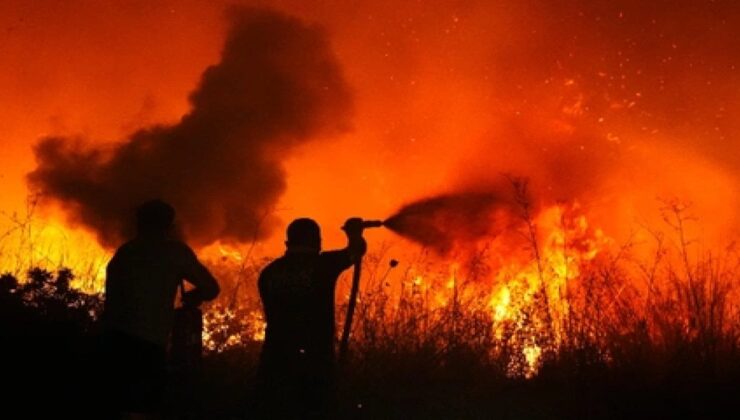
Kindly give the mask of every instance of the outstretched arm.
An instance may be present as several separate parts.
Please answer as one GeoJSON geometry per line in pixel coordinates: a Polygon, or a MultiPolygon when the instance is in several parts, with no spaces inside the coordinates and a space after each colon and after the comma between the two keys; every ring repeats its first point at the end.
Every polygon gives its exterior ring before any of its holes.
{"type": "Polygon", "coordinates": [[[328,262],[328,266],[337,276],[343,271],[349,268],[355,263],[360,261],[366,252],[367,246],[365,239],[363,237],[363,232],[364,228],[362,224],[362,219],[356,218],[352,218],[347,220],[342,228],[346,233],[348,241],[347,246],[343,249],[331,251],[323,252],[322,256],[328,262]]]}

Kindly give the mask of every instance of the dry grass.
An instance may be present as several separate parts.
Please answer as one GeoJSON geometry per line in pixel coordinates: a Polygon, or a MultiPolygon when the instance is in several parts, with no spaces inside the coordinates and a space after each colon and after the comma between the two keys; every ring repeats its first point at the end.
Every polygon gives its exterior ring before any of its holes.
{"type": "MultiPolygon", "coordinates": [[[[511,315],[498,319],[491,305],[491,283],[486,281],[495,269],[487,264],[490,249],[480,247],[465,268],[452,272],[435,264],[431,255],[421,252],[413,260],[390,269],[389,247],[384,246],[367,257],[348,364],[340,370],[338,417],[356,418],[677,418],[681,415],[698,418],[721,418],[740,386],[740,257],[734,246],[704,253],[687,235],[687,225],[694,222],[682,204],[667,201],[664,210],[666,224],[662,232],[654,229],[644,251],[635,253],[636,244],[629,242],[577,263],[578,275],[562,274],[543,253],[532,217],[525,214],[525,241],[537,261],[535,275],[542,286],[529,296],[526,281],[515,277],[509,281],[511,315]],[[557,290],[545,285],[560,281],[564,286],[557,290]]],[[[231,418],[248,410],[253,375],[260,346],[259,303],[244,290],[253,286],[263,259],[248,259],[234,270],[223,298],[207,310],[208,335],[202,395],[207,418],[231,418]]],[[[68,287],[72,270],[29,269],[21,264],[0,279],[5,322],[30,322],[28,327],[43,330],[52,317],[63,320],[73,334],[90,334],[95,328],[95,316],[101,297],[76,293],[68,287]]],[[[343,292],[338,292],[338,328],[346,305],[343,292]]],[[[579,254],[565,243],[563,257],[575,262],[579,254]]],[[[80,362],[80,352],[64,354],[80,362]]]]}

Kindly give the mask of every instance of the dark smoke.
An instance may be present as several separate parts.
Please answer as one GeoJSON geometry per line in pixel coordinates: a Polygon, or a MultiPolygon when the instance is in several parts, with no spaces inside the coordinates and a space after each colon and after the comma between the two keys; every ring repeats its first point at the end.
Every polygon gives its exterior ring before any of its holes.
{"type": "Polygon", "coordinates": [[[404,206],[395,214],[385,221],[385,226],[402,236],[432,249],[441,254],[445,254],[459,246],[468,247],[485,238],[493,238],[501,233],[515,221],[514,215],[515,207],[510,195],[499,191],[489,192],[466,192],[446,194],[419,200],[404,206]]]}
{"type": "Polygon", "coordinates": [[[219,63],[205,70],[198,87],[190,95],[192,110],[175,125],[150,127],[136,132],[114,147],[92,146],[82,139],[55,137],[42,139],[34,148],[38,167],[27,176],[30,186],[64,207],[71,221],[93,229],[103,245],[114,246],[127,235],[133,208],[139,203],[155,197],[171,202],[176,208],[186,237],[201,245],[217,240],[246,241],[263,238],[269,234],[274,223],[271,209],[285,188],[284,170],[281,163],[292,147],[320,136],[336,134],[348,127],[352,102],[349,90],[326,35],[321,29],[277,12],[251,9],[231,9],[232,23],[219,63]]]}

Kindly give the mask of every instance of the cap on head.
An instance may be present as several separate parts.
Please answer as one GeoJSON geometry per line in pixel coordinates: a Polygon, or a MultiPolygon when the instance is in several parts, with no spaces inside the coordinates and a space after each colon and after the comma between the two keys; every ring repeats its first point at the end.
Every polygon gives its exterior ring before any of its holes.
{"type": "Polygon", "coordinates": [[[137,228],[140,233],[163,233],[169,230],[173,226],[175,215],[175,211],[173,207],[164,201],[158,200],[151,200],[140,205],[136,212],[137,228]]]}
{"type": "Polygon", "coordinates": [[[286,244],[288,248],[304,247],[320,251],[321,247],[321,241],[320,228],[317,222],[309,218],[299,218],[290,223],[287,229],[287,237],[286,244]]]}

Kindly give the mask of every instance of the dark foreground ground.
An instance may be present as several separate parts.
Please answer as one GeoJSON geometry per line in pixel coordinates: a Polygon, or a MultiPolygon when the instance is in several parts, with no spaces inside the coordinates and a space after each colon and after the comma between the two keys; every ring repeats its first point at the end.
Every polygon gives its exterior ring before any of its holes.
{"type": "MultiPolygon", "coordinates": [[[[571,375],[544,372],[534,379],[520,380],[501,378],[493,368],[472,364],[451,365],[446,368],[431,367],[419,356],[386,356],[384,360],[376,360],[375,366],[356,366],[346,369],[340,378],[337,395],[336,418],[351,419],[722,419],[737,418],[737,403],[740,393],[737,380],[697,377],[687,370],[665,377],[654,377],[649,370],[589,372],[578,379],[571,375]]],[[[95,357],[86,346],[55,336],[52,340],[26,337],[23,346],[4,344],[3,407],[23,414],[2,418],[32,418],[63,415],[78,418],[109,418],[99,405],[102,383],[97,375],[95,357]],[[15,349],[15,354],[8,354],[8,349],[15,349]]],[[[179,384],[172,381],[163,418],[177,419],[249,419],[258,345],[236,349],[207,357],[204,361],[202,380],[195,393],[178,391],[179,384]]]]}
{"type": "MultiPolygon", "coordinates": [[[[735,418],[740,389],[736,380],[712,380],[692,376],[688,371],[677,377],[649,377],[649,371],[617,372],[610,371],[592,372],[593,377],[564,378],[556,372],[544,373],[535,379],[521,380],[501,378],[491,369],[475,364],[432,368],[411,357],[386,358],[383,365],[352,367],[339,381],[337,417],[349,419],[676,419],[716,419],[735,418]]],[[[203,401],[204,412],[208,418],[228,418],[239,413],[246,413],[255,364],[252,352],[239,350],[209,357],[205,366],[203,401]]]]}
{"type": "MultiPolygon", "coordinates": [[[[674,345],[655,346],[648,341],[632,339],[613,347],[611,363],[605,363],[585,349],[562,352],[531,379],[512,379],[503,374],[507,368],[486,357],[467,340],[443,349],[412,340],[416,344],[409,346],[386,340],[373,347],[358,348],[353,361],[339,373],[335,408],[336,418],[347,419],[740,419],[740,353],[733,346],[723,351],[712,336],[707,336],[701,341],[676,340],[674,345]]],[[[6,293],[0,303],[0,404],[3,408],[0,418],[111,418],[100,404],[107,391],[100,363],[96,355],[97,341],[96,324],[90,314],[99,303],[68,291],[33,300],[22,300],[21,296],[43,296],[32,282],[25,292],[6,293]]],[[[252,343],[219,353],[211,353],[204,358],[200,377],[194,390],[187,390],[181,378],[171,374],[166,406],[162,417],[166,419],[249,419],[260,343],[252,343]]]]}

